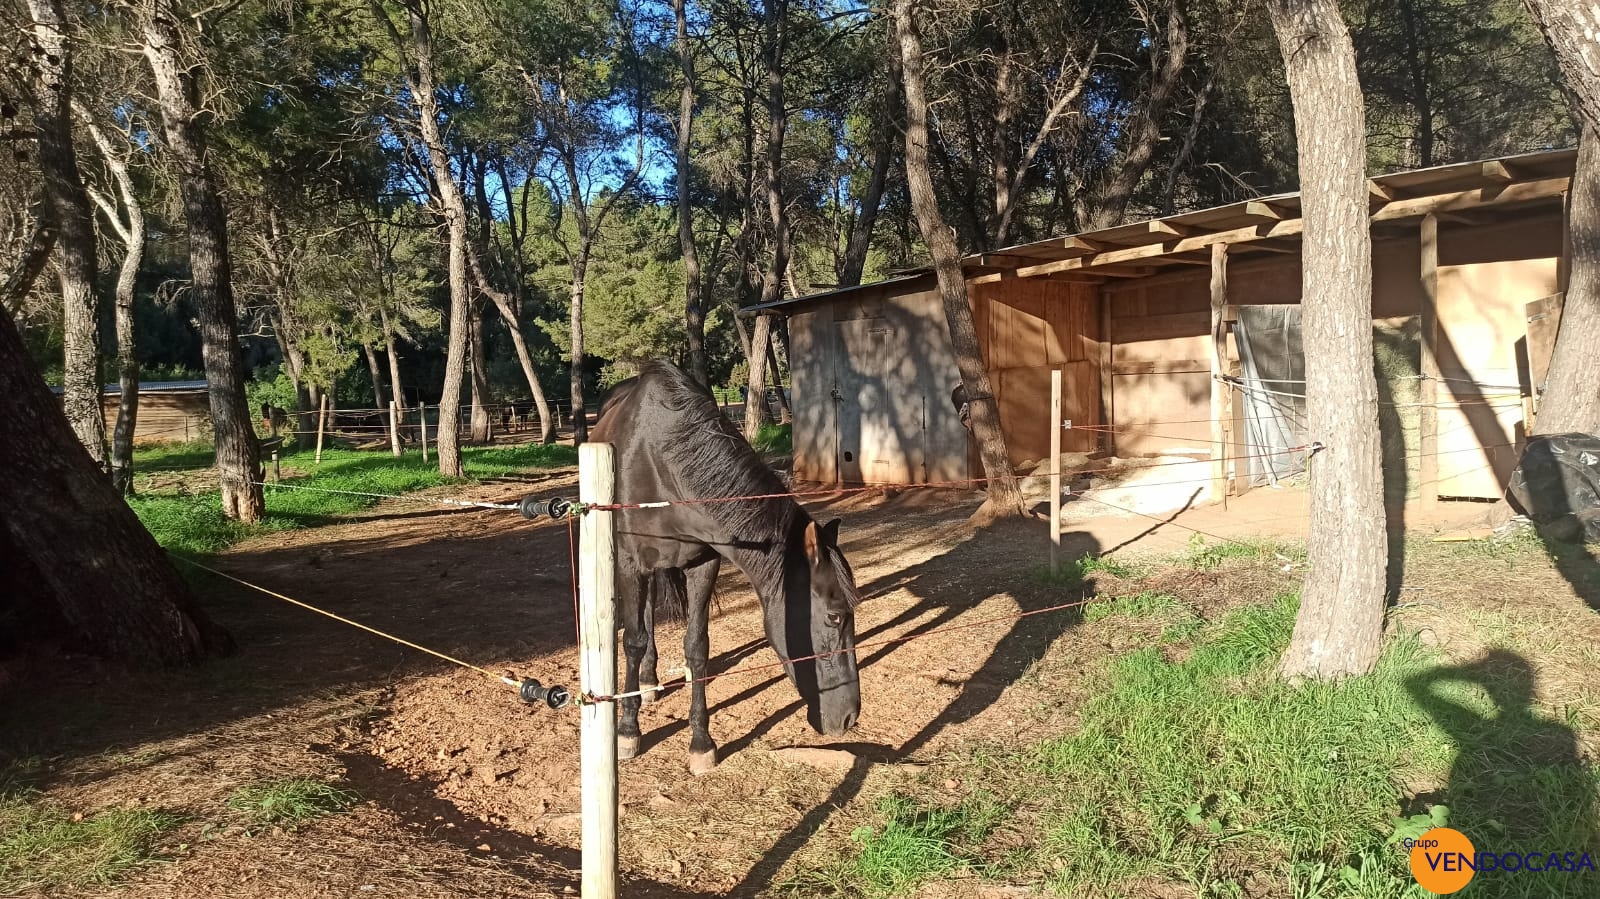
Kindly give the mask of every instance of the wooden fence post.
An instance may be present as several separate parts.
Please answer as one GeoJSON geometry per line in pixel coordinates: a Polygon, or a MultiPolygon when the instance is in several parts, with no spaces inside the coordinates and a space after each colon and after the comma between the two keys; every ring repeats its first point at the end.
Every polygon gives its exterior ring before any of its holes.
{"type": "Polygon", "coordinates": [[[401,412],[401,408],[397,400],[391,400],[389,404],[389,433],[393,457],[398,458],[402,456],[399,434],[399,419],[401,412]]]}
{"type": "Polygon", "coordinates": [[[320,463],[323,447],[328,408],[328,393],[324,391],[321,398],[321,406],[318,423],[317,441],[315,455],[315,462],[320,463]]]}
{"type": "Polygon", "coordinates": [[[429,461],[428,438],[426,415],[426,406],[425,402],[419,402],[419,429],[422,458],[425,464],[429,461]]]}
{"type": "Polygon", "coordinates": [[[1065,426],[1062,417],[1062,370],[1058,368],[1051,370],[1051,469],[1050,526],[1051,530],[1050,567],[1053,575],[1058,572],[1061,537],[1061,507],[1062,491],[1060,458],[1061,454],[1062,432],[1065,426]]]}
{"type": "MultiPolygon", "coordinates": [[[[615,702],[584,704],[581,709],[580,754],[582,794],[582,899],[615,899],[618,868],[617,812],[618,790],[615,702]]],[[[614,606],[615,584],[614,512],[590,511],[582,515],[580,526],[580,689],[584,695],[612,696],[616,689],[615,660],[616,634],[614,606]]],[[[615,502],[615,458],[611,444],[587,443],[580,447],[580,503],[605,505],[615,502]]]]}

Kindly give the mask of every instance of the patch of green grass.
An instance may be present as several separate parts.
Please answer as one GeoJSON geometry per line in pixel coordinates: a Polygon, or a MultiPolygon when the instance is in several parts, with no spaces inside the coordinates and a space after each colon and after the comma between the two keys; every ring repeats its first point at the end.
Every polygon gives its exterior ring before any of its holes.
{"type": "MultiPolygon", "coordinates": [[[[255,525],[243,525],[222,516],[219,493],[147,493],[129,498],[129,504],[163,547],[191,554],[212,553],[257,533],[315,526],[375,504],[381,497],[360,494],[398,495],[455,482],[439,474],[435,461],[424,463],[419,453],[410,453],[398,459],[386,452],[326,449],[319,464],[312,450],[291,451],[281,458],[286,467],[306,474],[284,477],[285,487],[266,487],[267,516],[255,525]],[[292,489],[289,485],[345,492],[331,493],[292,489]]],[[[509,447],[463,447],[463,464],[470,478],[501,477],[525,470],[569,466],[576,463],[576,450],[568,445],[532,445],[509,447]]],[[[170,464],[173,471],[184,470],[183,466],[204,467],[211,465],[211,450],[190,445],[184,451],[170,448],[148,451],[155,465],[170,464]]],[[[136,471],[143,463],[143,457],[136,461],[136,471]]]]}
{"type": "Polygon", "coordinates": [[[845,869],[836,872],[831,882],[848,894],[873,897],[904,896],[928,880],[955,873],[975,862],[957,847],[981,843],[1005,815],[1004,809],[985,796],[973,797],[955,807],[928,808],[914,798],[896,794],[881,800],[876,808],[882,824],[857,828],[851,835],[860,852],[845,869]]]}
{"type": "Polygon", "coordinates": [[[1084,619],[1088,622],[1093,622],[1117,615],[1135,618],[1151,617],[1180,609],[1180,605],[1176,599],[1168,594],[1146,591],[1135,594],[1116,597],[1102,597],[1084,608],[1084,619]]]}
{"type": "MultiPolygon", "coordinates": [[[[992,815],[977,829],[949,825],[936,805],[902,797],[877,811],[882,824],[856,833],[856,851],[812,880],[844,893],[896,896],[928,880],[1002,868],[1043,873],[1048,891],[1067,896],[1141,896],[1152,882],[1172,883],[1199,896],[1237,896],[1260,890],[1301,899],[1424,899],[1408,872],[1400,839],[1447,821],[1489,852],[1592,848],[1600,779],[1578,753],[1574,720],[1533,706],[1532,667],[1512,652],[1497,649],[1475,663],[1453,664],[1406,635],[1391,638],[1373,674],[1336,684],[1283,682],[1273,670],[1292,633],[1299,599],[1288,594],[1207,624],[1190,614],[1167,630],[1194,645],[1178,658],[1153,646],[1112,659],[1079,714],[1074,731],[1026,746],[987,746],[946,762],[926,779],[957,777],[989,800],[992,815]],[[1423,796],[1411,797],[1405,784],[1420,784],[1423,796]]],[[[1473,884],[1474,895],[1512,899],[1554,899],[1572,887],[1570,880],[1489,873],[1473,884]]],[[[1166,614],[1183,607],[1171,597],[1140,595],[1103,603],[1099,615],[1166,614]]]]}
{"type": "Polygon", "coordinates": [[[1037,582],[1061,586],[1073,586],[1085,583],[1093,574],[1102,573],[1122,579],[1136,577],[1139,573],[1136,568],[1115,558],[1085,554],[1078,559],[1061,563],[1052,571],[1048,565],[1037,566],[1030,570],[1030,577],[1037,582]]]}
{"type": "Polygon", "coordinates": [[[253,825],[260,827],[276,826],[291,829],[309,821],[345,811],[359,801],[359,795],[310,778],[292,778],[241,788],[227,800],[228,807],[245,815],[253,825]]]}
{"type": "Polygon", "coordinates": [[[1208,542],[1204,535],[1197,532],[1191,535],[1186,552],[1177,559],[1180,563],[1199,571],[1213,571],[1223,566],[1228,560],[1235,559],[1263,560],[1270,559],[1286,564],[1297,563],[1304,560],[1304,548],[1276,541],[1256,538],[1242,539],[1227,539],[1208,542]]]}
{"type": "Polygon", "coordinates": [[[185,471],[209,468],[214,462],[214,449],[211,441],[193,441],[185,443],[162,443],[137,446],[134,451],[134,470],[139,473],[185,471]]]}
{"type": "Polygon", "coordinates": [[[110,883],[129,869],[151,861],[161,837],[179,824],[177,816],[154,809],[114,809],[87,816],[72,814],[30,794],[20,793],[0,797],[0,895],[34,895],[51,888],[92,886],[110,883]]]}
{"type": "Polygon", "coordinates": [[[1414,641],[1398,641],[1385,656],[1376,674],[1341,685],[1285,685],[1270,670],[1292,629],[1297,603],[1287,596],[1270,607],[1236,613],[1203,635],[1187,660],[1169,662],[1156,648],[1137,651],[1115,661],[1103,690],[1085,708],[1080,732],[1036,745],[1025,763],[1052,787],[1042,803],[1043,855],[1057,872],[1052,885],[1064,891],[1113,884],[1152,870],[1198,885],[1229,876],[1221,861],[1244,854],[1258,870],[1294,863],[1325,863],[1339,868],[1366,850],[1393,874],[1402,873],[1403,853],[1382,850],[1398,802],[1394,776],[1420,762],[1437,767],[1448,751],[1406,692],[1405,679],[1427,663],[1414,641]]]}
{"type": "Polygon", "coordinates": [[[792,426],[788,424],[779,425],[765,424],[760,426],[757,436],[752,446],[758,453],[770,455],[787,455],[792,453],[792,426]]]}

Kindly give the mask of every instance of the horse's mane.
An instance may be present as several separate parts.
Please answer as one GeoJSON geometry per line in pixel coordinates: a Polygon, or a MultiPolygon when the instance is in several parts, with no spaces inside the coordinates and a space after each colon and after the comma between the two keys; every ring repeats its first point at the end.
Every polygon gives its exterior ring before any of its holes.
{"type": "MultiPolygon", "coordinates": [[[[642,364],[633,384],[620,384],[606,405],[630,403],[635,426],[648,426],[650,451],[665,463],[675,484],[663,486],[674,494],[647,499],[705,499],[729,496],[764,496],[787,493],[787,488],[725,416],[711,391],[667,360],[651,360],[642,364]],[[651,407],[668,412],[663,417],[650,414],[651,407]]],[[[788,496],[737,502],[709,502],[691,507],[750,539],[787,539],[796,516],[805,518],[805,510],[788,496]]]]}
{"type": "MultiPolygon", "coordinates": [[[[656,402],[673,412],[663,433],[652,434],[651,442],[669,463],[687,499],[784,494],[788,489],[727,420],[710,391],[672,364],[660,359],[643,363],[635,396],[643,403],[656,402]]],[[[714,517],[742,533],[754,534],[788,525],[796,511],[805,514],[791,498],[781,498],[710,504],[701,507],[714,517]]],[[[764,536],[782,540],[787,534],[775,533],[764,536]]]]}

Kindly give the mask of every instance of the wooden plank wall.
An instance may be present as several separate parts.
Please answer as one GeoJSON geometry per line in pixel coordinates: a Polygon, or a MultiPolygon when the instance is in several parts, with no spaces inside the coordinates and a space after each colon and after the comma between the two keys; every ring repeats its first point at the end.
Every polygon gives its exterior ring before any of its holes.
{"type": "MultiPolygon", "coordinates": [[[[1013,463],[1020,465],[1048,459],[1052,424],[1050,418],[1050,371],[1063,370],[1063,417],[1081,425],[1101,425],[1100,342],[1101,324],[1098,286],[1037,278],[976,285],[971,291],[979,340],[1000,408],[1001,421],[1013,463]]],[[[1094,430],[1073,430],[1063,433],[1062,448],[1068,452],[1090,452],[1097,448],[1099,436],[1094,430]]]]}
{"type": "MultiPolygon", "coordinates": [[[[203,391],[189,392],[171,392],[141,393],[139,400],[134,441],[138,443],[182,442],[209,436],[210,413],[208,395],[203,391]]],[[[120,397],[108,394],[101,397],[108,437],[112,432],[119,417],[120,397]]]]}
{"type": "Polygon", "coordinates": [[[1168,453],[1209,454],[1211,442],[1210,331],[1209,271],[1198,268],[1179,274],[1129,280],[1106,286],[1111,322],[1111,373],[1117,455],[1126,457],[1168,453]]]}

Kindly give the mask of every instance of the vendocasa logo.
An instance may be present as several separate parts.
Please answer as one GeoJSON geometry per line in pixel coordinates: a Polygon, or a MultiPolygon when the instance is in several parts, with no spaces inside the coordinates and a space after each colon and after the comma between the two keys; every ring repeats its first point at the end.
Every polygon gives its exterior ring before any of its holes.
{"type": "Polygon", "coordinates": [[[1595,866],[1588,852],[1479,852],[1465,835],[1451,828],[1436,827],[1415,838],[1401,841],[1410,853],[1410,869],[1419,885],[1437,894],[1450,894],[1462,890],[1479,872],[1500,871],[1518,874],[1572,875],[1581,872],[1594,873],[1595,866]]]}

